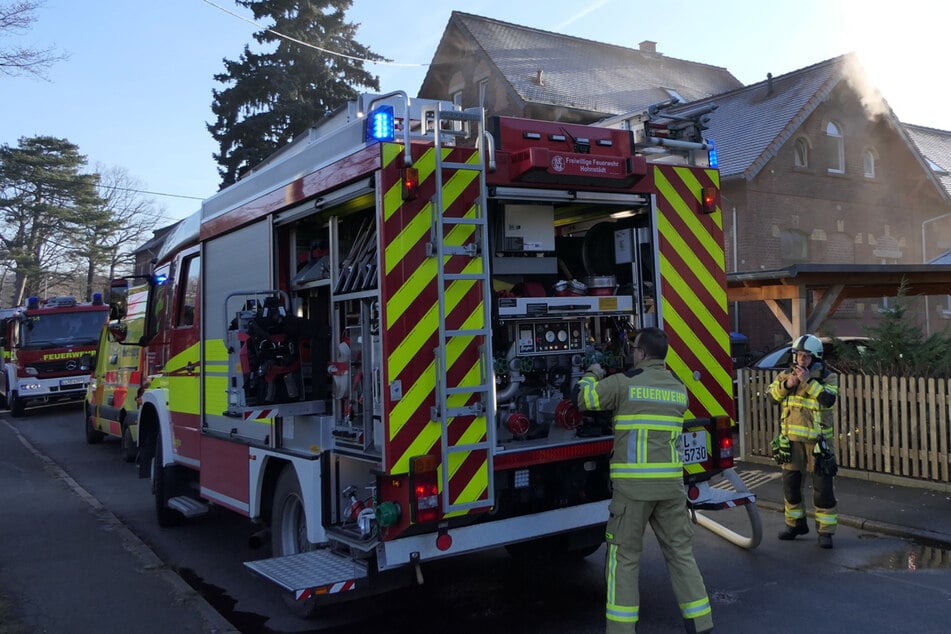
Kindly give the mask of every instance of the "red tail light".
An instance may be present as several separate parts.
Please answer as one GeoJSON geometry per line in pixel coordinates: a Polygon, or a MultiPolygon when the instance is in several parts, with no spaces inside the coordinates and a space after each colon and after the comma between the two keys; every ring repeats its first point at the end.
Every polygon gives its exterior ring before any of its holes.
{"type": "Polygon", "coordinates": [[[733,438],[732,422],[730,418],[724,416],[715,418],[714,425],[715,429],[717,465],[721,470],[734,467],[733,438]]]}
{"type": "Polygon", "coordinates": [[[439,488],[438,483],[438,459],[430,454],[411,458],[410,463],[411,509],[411,518],[414,523],[419,523],[436,521],[441,517],[439,488]]]}
{"type": "Polygon", "coordinates": [[[416,198],[418,194],[419,178],[418,171],[416,168],[408,167],[402,169],[402,200],[412,200],[416,198]]]}

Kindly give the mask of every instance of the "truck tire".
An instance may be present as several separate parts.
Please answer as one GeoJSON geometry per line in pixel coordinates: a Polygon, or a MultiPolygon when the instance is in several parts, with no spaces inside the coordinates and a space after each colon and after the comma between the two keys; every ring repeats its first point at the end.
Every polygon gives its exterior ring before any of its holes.
{"type": "Polygon", "coordinates": [[[17,392],[11,392],[9,405],[11,414],[14,417],[21,417],[25,416],[25,402],[19,397],[17,392]]]}
{"type": "Polygon", "coordinates": [[[89,403],[85,401],[83,410],[85,423],[85,436],[87,444],[98,444],[103,440],[104,434],[93,427],[92,420],[93,413],[90,410],[89,403]]]}
{"type": "Polygon", "coordinates": [[[165,528],[177,526],[183,522],[184,516],[179,512],[166,506],[175,489],[175,481],[176,471],[174,466],[162,466],[162,443],[160,434],[155,437],[156,446],[152,466],[152,483],[157,521],[159,526],[165,528]]]}
{"type": "MultiPolygon", "coordinates": [[[[306,520],[301,489],[294,469],[289,465],[284,468],[278,479],[274,494],[271,518],[271,530],[272,556],[276,557],[297,554],[311,550],[316,547],[306,539],[306,520]]],[[[284,593],[283,598],[288,610],[298,617],[305,619],[313,618],[317,614],[318,606],[315,599],[298,600],[289,593],[284,593]]]]}
{"type": "Polygon", "coordinates": [[[138,455],[138,448],[135,441],[133,440],[130,427],[124,423],[122,426],[122,434],[120,442],[123,460],[127,463],[134,463],[138,455]]]}

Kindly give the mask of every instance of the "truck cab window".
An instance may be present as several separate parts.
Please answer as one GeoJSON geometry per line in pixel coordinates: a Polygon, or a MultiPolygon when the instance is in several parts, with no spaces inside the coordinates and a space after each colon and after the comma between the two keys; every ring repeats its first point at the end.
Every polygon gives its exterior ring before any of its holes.
{"type": "Polygon", "coordinates": [[[178,313],[176,321],[176,325],[182,327],[191,326],[195,324],[195,313],[196,303],[198,299],[198,288],[200,276],[200,256],[195,256],[184,261],[182,278],[184,283],[181,287],[181,295],[178,307],[178,313]]]}

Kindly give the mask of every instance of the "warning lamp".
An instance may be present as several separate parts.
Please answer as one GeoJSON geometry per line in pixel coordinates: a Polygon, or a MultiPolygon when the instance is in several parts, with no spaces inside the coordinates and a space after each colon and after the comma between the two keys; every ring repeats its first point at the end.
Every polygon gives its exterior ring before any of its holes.
{"type": "Polygon", "coordinates": [[[153,277],[152,282],[156,286],[160,286],[165,284],[168,278],[168,276],[164,274],[158,274],[153,277]]]}
{"type": "Polygon", "coordinates": [[[708,147],[708,164],[710,168],[718,168],[718,155],[715,142],[711,139],[706,139],[706,143],[708,147]]]}
{"type": "Polygon", "coordinates": [[[718,188],[714,186],[707,186],[702,188],[701,197],[701,214],[710,214],[716,212],[719,206],[719,195],[718,188]]]}
{"type": "Polygon", "coordinates": [[[409,167],[401,169],[402,185],[402,200],[412,200],[416,198],[418,194],[419,177],[417,168],[409,167]]]}
{"type": "Polygon", "coordinates": [[[92,300],[92,304],[97,306],[102,305],[103,305],[103,294],[98,292],[97,292],[93,294],[92,300]]]}
{"type": "Polygon", "coordinates": [[[27,300],[27,310],[35,310],[39,308],[39,298],[35,296],[30,296],[27,300]]]}
{"type": "Polygon", "coordinates": [[[365,140],[368,142],[382,142],[393,141],[395,137],[395,120],[393,107],[389,105],[382,105],[370,112],[367,117],[365,140]]]}
{"type": "Polygon", "coordinates": [[[429,454],[410,458],[410,468],[411,520],[415,523],[429,522],[438,520],[440,516],[440,505],[438,481],[438,457],[429,454]]]}
{"type": "Polygon", "coordinates": [[[716,438],[716,444],[715,453],[717,460],[717,467],[721,469],[734,468],[733,438],[732,423],[730,418],[725,416],[720,416],[715,418],[714,423],[716,438]]]}

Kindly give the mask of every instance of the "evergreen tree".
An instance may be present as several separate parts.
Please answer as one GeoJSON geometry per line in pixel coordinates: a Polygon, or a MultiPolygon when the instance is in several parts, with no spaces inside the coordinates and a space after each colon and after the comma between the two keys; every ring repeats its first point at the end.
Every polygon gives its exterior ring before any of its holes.
{"type": "Polygon", "coordinates": [[[213,111],[217,120],[206,127],[220,146],[220,152],[213,155],[218,163],[223,188],[235,182],[241,175],[346,102],[357,97],[356,86],[379,91],[379,79],[365,70],[363,60],[379,61],[384,59],[353,39],[359,25],[345,21],[344,14],[352,5],[352,0],[236,0],[237,4],[251,9],[255,20],[269,19],[274,21],[269,29],[255,33],[253,37],[263,48],[272,48],[271,52],[252,52],[247,45],[238,61],[224,59],[225,71],[213,77],[228,87],[213,91],[213,111]],[[323,49],[319,50],[279,36],[274,32],[323,49]]]}
{"type": "Polygon", "coordinates": [[[100,219],[102,203],[96,191],[99,175],[79,173],[86,162],[85,156],[79,154],[78,147],[65,139],[45,136],[19,139],[19,147],[0,146],[0,241],[4,258],[13,270],[14,282],[11,300],[13,305],[20,305],[27,295],[38,293],[46,283],[54,284],[60,281],[56,273],[62,273],[71,254],[70,236],[76,233],[77,228],[100,219]]]}

